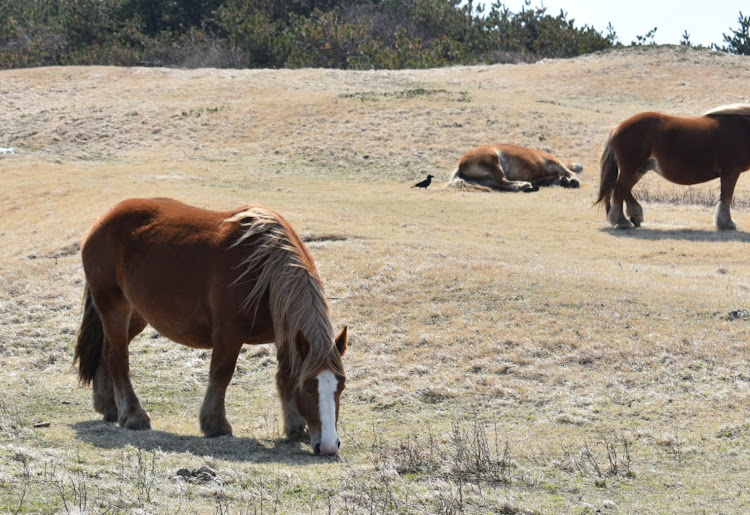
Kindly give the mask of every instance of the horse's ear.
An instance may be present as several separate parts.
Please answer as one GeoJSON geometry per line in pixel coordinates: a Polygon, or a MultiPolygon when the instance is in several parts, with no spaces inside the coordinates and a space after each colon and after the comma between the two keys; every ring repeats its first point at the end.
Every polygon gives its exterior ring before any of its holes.
{"type": "Polygon", "coordinates": [[[340,355],[344,355],[348,347],[348,328],[349,327],[345,326],[338,337],[336,338],[335,343],[340,355]]]}
{"type": "Polygon", "coordinates": [[[304,360],[307,356],[310,346],[308,340],[300,329],[297,333],[295,340],[295,346],[301,360],[305,361],[304,360]]]}

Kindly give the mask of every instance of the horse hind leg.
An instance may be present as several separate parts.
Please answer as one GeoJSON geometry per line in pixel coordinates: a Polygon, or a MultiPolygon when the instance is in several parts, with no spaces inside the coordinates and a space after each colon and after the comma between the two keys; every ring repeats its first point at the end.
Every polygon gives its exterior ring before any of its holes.
{"type": "Polygon", "coordinates": [[[559,174],[554,174],[547,176],[543,176],[532,181],[532,184],[539,187],[545,187],[554,185],[558,184],[564,187],[568,187],[567,181],[564,185],[563,180],[559,174]]]}
{"type": "Polygon", "coordinates": [[[528,181],[512,180],[508,179],[506,174],[501,164],[498,162],[496,165],[488,167],[488,171],[494,180],[498,189],[506,191],[519,192],[533,192],[538,191],[539,186],[533,183],[528,181]]]}
{"type": "Polygon", "coordinates": [[[653,169],[657,165],[650,159],[642,168],[633,173],[626,170],[632,170],[632,167],[622,167],[619,174],[613,190],[611,207],[608,213],[608,220],[614,226],[621,229],[626,229],[634,227],[640,227],[644,218],[642,206],[637,201],[632,193],[632,189],[645,174],[649,170],[653,169]],[[623,201],[626,206],[626,211],[623,213],[623,201]]]}
{"type": "Polygon", "coordinates": [[[580,173],[582,172],[584,168],[582,164],[580,163],[570,163],[565,167],[569,170],[575,173],[580,173]]]}
{"type": "Polygon", "coordinates": [[[623,211],[623,203],[626,197],[632,196],[629,187],[621,183],[619,177],[612,196],[612,201],[607,217],[610,224],[620,229],[628,229],[633,227],[634,225],[625,215],[623,211]]]}
{"type": "MultiPolygon", "coordinates": [[[[106,422],[116,422],[118,419],[118,408],[111,375],[107,363],[103,361],[97,369],[96,374],[92,382],[92,394],[94,407],[96,411],[102,414],[106,422]]],[[[137,312],[133,312],[130,320],[128,334],[129,332],[128,341],[130,341],[141,332],[146,327],[147,323],[137,312]]]]}
{"type": "Polygon", "coordinates": [[[628,229],[633,227],[632,222],[627,219],[623,213],[623,209],[622,202],[613,202],[607,215],[608,220],[611,225],[620,229],[628,229]]]}
{"type": "Polygon", "coordinates": [[[94,408],[97,412],[102,414],[105,422],[117,422],[119,414],[113,386],[111,374],[105,361],[98,368],[92,382],[92,395],[94,408]]]}
{"type": "Polygon", "coordinates": [[[640,227],[644,219],[644,215],[642,207],[633,194],[632,190],[639,181],[650,171],[659,171],[659,166],[657,160],[654,158],[650,158],[632,177],[630,183],[630,188],[627,192],[624,198],[627,216],[635,227],[640,227]]]}
{"type": "Polygon", "coordinates": [[[626,210],[627,216],[635,227],[640,227],[644,219],[643,209],[640,203],[638,203],[631,190],[625,197],[626,210]]]}
{"type": "Polygon", "coordinates": [[[113,413],[111,400],[113,396],[117,409],[117,422],[126,429],[141,430],[151,429],[150,417],[143,408],[133,389],[129,374],[129,365],[128,346],[131,336],[131,331],[143,323],[119,290],[107,292],[92,292],[101,317],[105,340],[102,359],[107,369],[96,373],[99,378],[94,389],[95,402],[102,408],[106,417],[112,417],[113,413]]]}
{"type": "Polygon", "coordinates": [[[636,199],[629,189],[624,195],[624,200],[613,200],[612,206],[608,214],[608,219],[613,226],[622,229],[626,229],[634,227],[640,227],[644,219],[644,214],[642,206],[636,199]],[[625,202],[625,213],[623,213],[623,201],[625,202]]]}

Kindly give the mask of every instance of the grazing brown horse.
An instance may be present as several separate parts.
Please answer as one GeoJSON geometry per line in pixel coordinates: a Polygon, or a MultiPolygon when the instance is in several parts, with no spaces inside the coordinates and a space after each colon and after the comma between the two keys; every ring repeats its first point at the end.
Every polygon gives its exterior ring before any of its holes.
{"type": "Polygon", "coordinates": [[[510,144],[496,144],[477,147],[464,155],[449,181],[449,186],[463,189],[489,191],[489,190],[520,191],[528,192],[537,191],[539,187],[559,183],[562,187],[576,188],[580,187],[580,182],[576,175],[584,168],[579,164],[565,164],[558,158],[548,153],[538,150],[510,144]]]}
{"type": "Polygon", "coordinates": [[[81,383],[93,383],[93,406],[108,420],[130,429],[150,429],[150,418],[139,402],[129,378],[128,343],[149,324],[172,341],[196,348],[212,349],[208,386],[200,412],[200,427],[207,437],[233,434],[225,414],[225,393],[243,345],[276,342],[278,366],[276,379],[287,437],[302,437],[306,424],[315,454],[332,455],[338,451],[337,425],[340,396],[346,382],[342,359],[349,341],[346,327],[335,340],[322,281],[310,253],[290,225],[277,213],[256,205],[224,212],[204,210],[169,199],[131,199],[122,202],[98,219],[85,237],[81,251],[86,280],[83,317],[75,351],[81,383]]]}
{"type": "Polygon", "coordinates": [[[733,230],[737,228],[729,213],[735,186],[740,174],[750,168],[750,105],[732,105],[714,109],[699,117],[685,118],[653,112],[645,112],[627,119],[611,130],[601,158],[601,176],[598,203],[604,203],[609,223],[619,228],[639,227],[643,221],[643,209],[630,191],[646,172],[653,170],[666,179],[677,184],[690,185],[720,178],[720,196],[715,213],[715,226],[721,230],[733,230]],[[627,219],[623,211],[623,200],[626,206],[627,219]]]}

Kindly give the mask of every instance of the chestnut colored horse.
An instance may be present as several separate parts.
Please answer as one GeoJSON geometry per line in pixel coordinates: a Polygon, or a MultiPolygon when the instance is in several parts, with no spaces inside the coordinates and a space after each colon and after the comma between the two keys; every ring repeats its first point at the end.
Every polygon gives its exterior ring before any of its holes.
{"type": "Polygon", "coordinates": [[[699,117],[684,118],[653,112],[645,112],[627,119],[611,130],[601,158],[601,177],[598,202],[605,205],[608,220],[612,225],[623,229],[642,225],[643,210],[631,190],[647,171],[653,170],[666,179],[677,184],[690,185],[720,178],[720,196],[715,213],[715,224],[719,230],[733,230],[737,228],[729,213],[735,186],[740,174],[750,168],[750,105],[732,105],[714,109],[699,117]],[[627,218],[623,212],[623,200],[626,206],[627,218]]]}
{"type": "Polygon", "coordinates": [[[545,186],[557,183],[564,187],[575,188],[580,187],[580,182],[576,175],[584,168],[579,164],[565,164],[555,156],[542,151],[511,144],[495,144],[477,147],[464,155],[449,180],[449,186],[463,189],[487,191],[496,190],[529,192],[538,190],[540,186],[545,186]]]}
{"type": "Polygon", "coordinates": [[[123,201],[95,222],[83,242],[81,252],[86,279],[83,316],[74,357],[79,363],[79,380],[85,384],[93,383],[93,407],[108,420],[130,429],[150,429],[150,418],[139,402],[129,378],[128,343],[149,324],[173,341],[195,348],[212,349],[208,387],[200,412],[200,427],[206,436],[232,435],[232,428],[226,418],[225,397],[242,345],[276,342],[278,366],[276,381],[281,401],[286,436],[302,437],[307,424],[310,442],[316,454],[331,455],[338,451],[337,425],[340,396],[346,382],[342,358],[349,341],[346,327],[335,340],[322,281],[310,254],[294,230],[277,213],[256,205],[224,212],[204,210],[169,199],[132,199],[123,201]]]}

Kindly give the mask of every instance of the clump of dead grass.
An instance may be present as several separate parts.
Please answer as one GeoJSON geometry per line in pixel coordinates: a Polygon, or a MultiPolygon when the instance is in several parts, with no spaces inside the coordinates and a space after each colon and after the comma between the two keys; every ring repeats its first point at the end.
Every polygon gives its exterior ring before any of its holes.
{"type": "MultiPolygon", "coordinates": [[[[651,184],[647,186],[637,186],[634,190],[634,194],[639,201],[647,203],[667,204],[678,206],[687,206],[714,207],[718,201],[718,193],[715,189],[700,185],[694,186],[679,187],[665,186],[651,184]]],[[[734,196],[732,204],[733,208],[739,210],[746,210],[750,208],[750,198],[742,196],[734,196]]]]}
{"type": "Polygon", "coordinates": [[[512,458],[510,442],[502,439],[496,424],[488,424],[476,418],[470,422],[452,422],[450,433],[438,439],[428,427],[423,435],[413,434],[391,443],[378,436],[371,446],[370,461],[376,474],[362,474],[360,470],[351,469],[342,499],[344,513],[375,512],[446,513],[464,513],[478,510],[499,513],[529,513],[505,499],[487,499],[481,494],[484,488],[496,489],[498,485],[509,485],[514,479],[510,472],[518,467],[512,458]],[[404,488],[403,477],[431,483],[435,489],[426,491],[404,488]]]}
{"type": "Polygon", "coordinates": [[[604,435],[600,440],[591,445],[587,441],[577,450],[572,450],[564,447],[559,463],[562,468],[572,470],[585,477],[590,476],[600,479],[612,476],[619,476],[627,478],[635,478],[635,473],[632,468],[631,441],[623,435],[604,435]]]}
{"type": "Polygon", "coordinates": [[[513,465],[511,458],[510,446],[507,441],[501,443],[497,427],[489,434],[484,424],[475,419],[468,427],[458,423],[452,423],[451,451],[450,453],[453,459],[452,472],[460,477],[461,481],[470,479],[503,483],[507,483],[511,481],[510,471],[513,465]]]}

